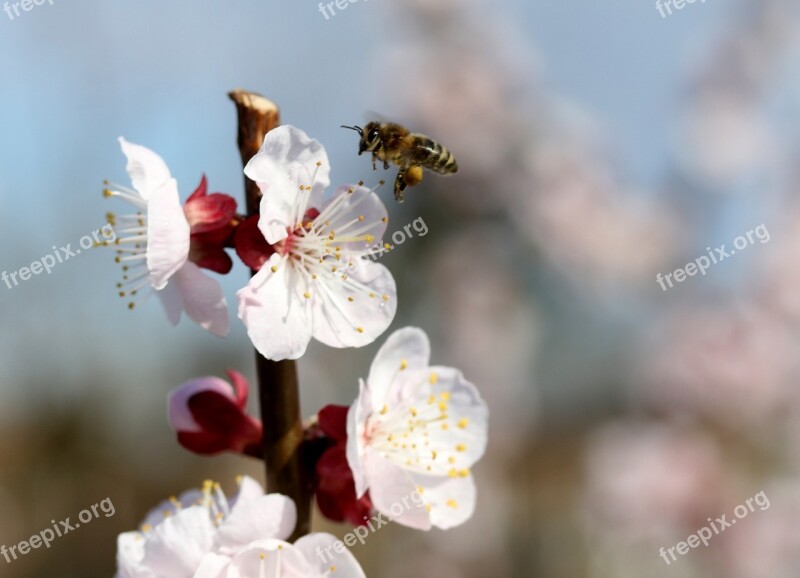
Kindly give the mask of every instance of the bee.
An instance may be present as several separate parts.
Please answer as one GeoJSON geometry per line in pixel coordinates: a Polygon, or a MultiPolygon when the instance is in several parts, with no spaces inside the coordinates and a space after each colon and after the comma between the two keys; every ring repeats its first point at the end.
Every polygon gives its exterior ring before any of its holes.
{"type": "Polygon", "coordinates": [[[394,185],[394,197],[399,202],[403,202],[405,188],[421,183],[423,176],[423,167],[442,175],[449,175],[457,172],[458,166],[454,156],[444,147],[425,135],[411,132],[401,125],[394,123],[369,122],[365,127],[341,125],[342,127],[358,132],[360,136],[359,155],[365,152],[371,152],[373,169],[376,170],[376,161],[382,161],[384,169],[388,169],[392,161],[399,169],[394,185]]]}

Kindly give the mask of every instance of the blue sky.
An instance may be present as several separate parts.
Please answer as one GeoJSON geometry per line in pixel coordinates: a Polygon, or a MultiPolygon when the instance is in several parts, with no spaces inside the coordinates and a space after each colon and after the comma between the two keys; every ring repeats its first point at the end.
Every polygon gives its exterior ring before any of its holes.
{"type": "MultiPolygon", "coordinates": [[[[235,139],[235,114],[226,91],[239,86],[259,91],[282,104],[284,121],[301,126],[327,146],[334,168],[332,182],[341,182],[364,168],[353,153],[352,135],[337,125],[361,121],[366,110],[380,110],[373,81],[382,72],[381,49],[389,0],[358,3],[326,21],[311,1],[116,0],[54,0],[11,20],[0,12],[0,270],[15,270],[51,251],[51,246],[72,242],[102,225],[105,211],[123,209],[100,199],[103,178],[127,182],[117,136],[155,148],[166,160],[186,197],[205,171],[212,189],[240,194],[242,175],[235,139]]],[[[663,20],[650,1],[491,1],[484,5],[509,19],[525,43],[539,54],[539,74],[553,93],[574,103],[602,126],[635,180],[656,179],[663,170],[682,76],[703,45],[726,18],[726,4],[719,0],[693,5],[663,20]]],[[[137,359],[157,354],[160,346],[150,338],[166,328],[159,305],[151,302],[133,318],[113,292],[117,273],[109,255],[93,251],[46,276],[36,277],[11,291],[0,285],[0,407],[25,397],[20,376],[47,381],[55,375],[80,375],[81,364],[136,368],[137,359]],[[76,340],[90,345],[75,349],[76,340]]],[[[184,324],[176,331],[186,347],[214,344],[213,339],[184,324]]],[[[244,271],[224,279],[228,297],[244,280],[244,271]]],[[[243,331],[238,325],[228,348],[247,344],[243,331]]]]}

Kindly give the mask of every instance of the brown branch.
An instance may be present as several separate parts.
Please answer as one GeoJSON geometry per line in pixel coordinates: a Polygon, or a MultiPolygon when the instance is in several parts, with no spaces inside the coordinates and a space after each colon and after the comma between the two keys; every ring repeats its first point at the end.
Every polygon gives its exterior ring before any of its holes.
{"type": "MultiPolygon", "coordinates": [[[[311,477],[304,467],[301,453],[303,437],[296,362],[292,360],[270,361],[256,352],[256,363],[260,403],[264,432],[264,457],[266,465],[267,491],[281,493],[293,499],[297,507],[298,519],[292,541],[310,532],[311,503],[313,489],[311,477]]],[[[238,120],[238,144],[243,164],[247,163],[260,149],[265,135],[279,124],[279,111],[277,105],[259,94],[237,89],[228,94],[237,106],[238,120]]],[[[245,177],[247,216],[258,214],[261,195],[256,183],[245,177]]]]}

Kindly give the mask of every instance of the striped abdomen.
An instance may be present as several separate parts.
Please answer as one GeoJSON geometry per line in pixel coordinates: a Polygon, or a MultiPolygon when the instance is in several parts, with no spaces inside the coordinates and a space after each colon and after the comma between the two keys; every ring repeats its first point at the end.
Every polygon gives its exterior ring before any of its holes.
{"type": "Polygon", "coordinates": [[[457,172],[458,166],[455,157],[446,148],[424,135],[413,135],[415,138],[415,144],[413,152],[413,161],[440,174],[451,174],[457,172]]]}

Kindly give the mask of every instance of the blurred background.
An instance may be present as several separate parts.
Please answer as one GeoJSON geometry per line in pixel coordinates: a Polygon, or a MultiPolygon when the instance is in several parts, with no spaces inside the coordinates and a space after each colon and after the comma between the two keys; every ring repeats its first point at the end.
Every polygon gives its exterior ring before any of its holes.
{"type": "MultiPolygon", "coordinates": [[[[235,140],[235,109],[225,94],[236,86],[260,92],[281,105],[283,121],[299,126],[325,145],[333,165],[332,183],[390,178],[356,155],[355,136],[338,125],[363,123],[376,112],[436,138],[454,152],[462,170],[453,178],[429,177],[397,206],[387,185],[380,191],[390,209],[390,233],[421,217],[429,228],[383,259],[398,279],[400,306],[393,328],[419,323],[432,336],[434,362],[459,367],[480,389],[491,409],[489,451],[475,469],[480,494],[476,516],[459,530],[419,533],[393,525],[353,549],[368,576],[600,578],[655,577],[784,578],[800,572],[800,356],[800,204],[799,200],[800,16],[794,0],[697,1],[663,16],[652,2],[524,2],[520,0],[360,0],[326,18],[315,2],[55,1],[12,17],[0,12],[0,269],[11,272],[104,225],[106,211],[125,208],[101,197],[102,179],[127,182],[118,135],[158,151],[170,166],[185,199],[205,172],[212,188],[242,198],[242,172],[235,140]],[[763,490],[770,503],[668,566],[659,554],[763,490]],[[770,233],[720,263],[665,290],[655,280],[760,226],[770,233]]],[[[117,534],[135,528],[146,511],[162,499],[214,477],[230,489],[239,472],[262,478],[262,464],[240,457],[200,458],[180,449],[166,421],[166,393],[187,379],[236,369],[253,378],[253,351],[235,312],[229,339],[216,339],[186,320],[172,329],[155,299],[130,312],[114,289],[119,274],[111,253],[98,248],[10,289],[0,283],[0,543],[9,546],[109,496],[117,511],[11,563],[0,560],[0,576],[113,576],[117,534]]],[[[368,348],[340,351],[313,344],[299,364],[305,415],[329,403],[350,404],[382,339],[368,348]]],[[[248,272],[239,264],[222,282],[231,305],[248,272]]],[[[329,524],[317,517],[314,526],[342,535],[351,528],[329,524]]]]}

